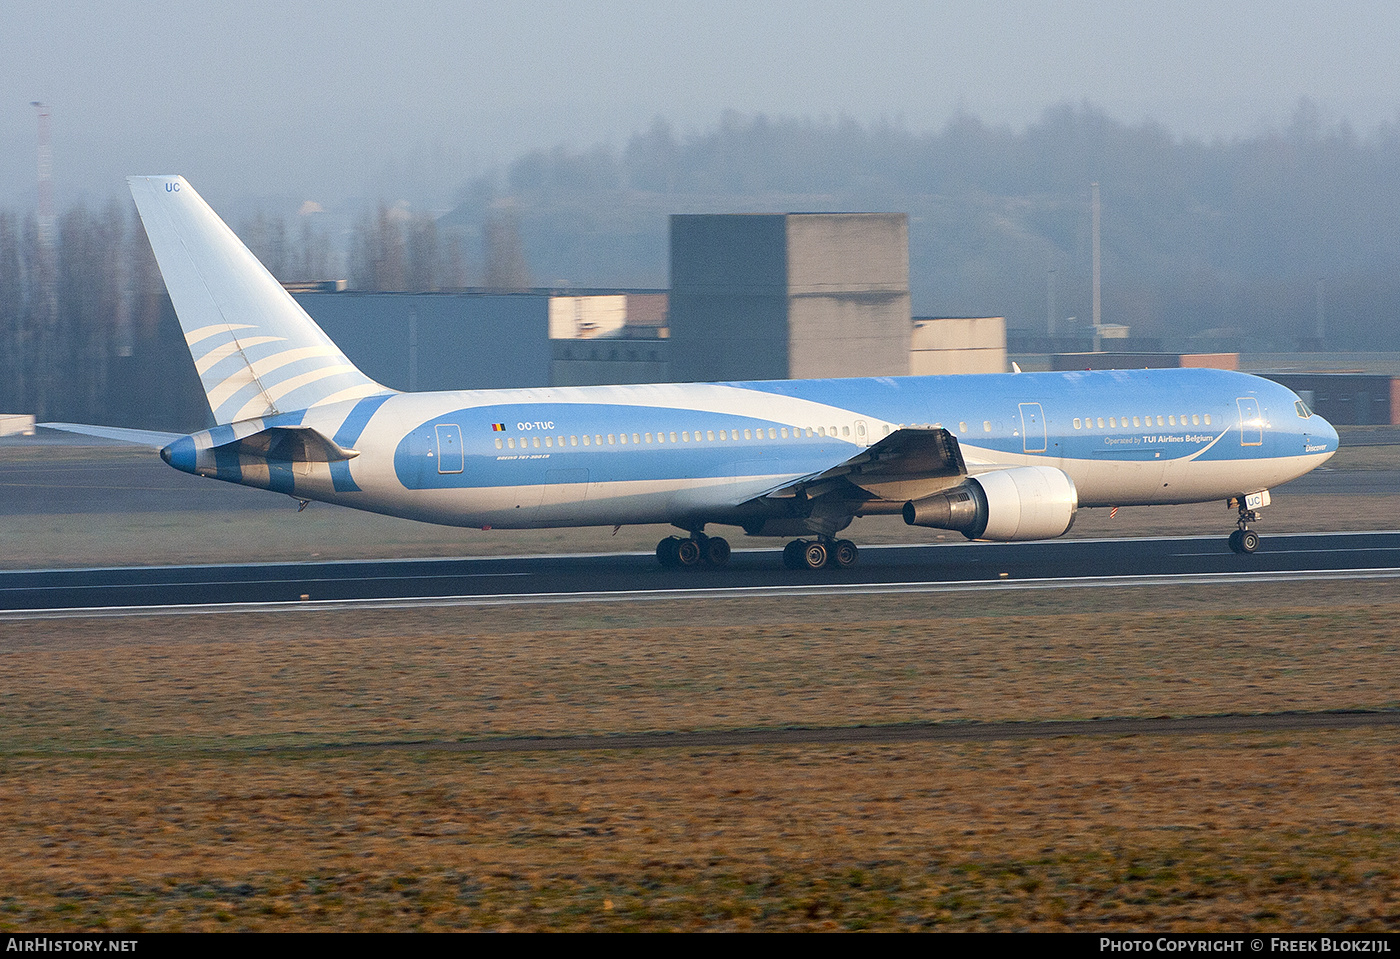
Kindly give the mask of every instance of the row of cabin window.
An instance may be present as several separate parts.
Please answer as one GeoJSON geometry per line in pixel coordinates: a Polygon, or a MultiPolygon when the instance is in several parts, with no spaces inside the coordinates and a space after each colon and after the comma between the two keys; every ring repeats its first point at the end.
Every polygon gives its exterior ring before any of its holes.
{"type": "MultiPolygon", "coordinates": [[[[1211,426],[1211,414],[1193,414],[1189,416],[1182,414],[1179,419],[1181,426],[1191,425],[1196,426],[1204,425],[1211,426]]],[[[1076,430],[1083,428],[1105,428],[1105,417],[1087,417],[1082,420],[1076,416],[1073,421],[1073,425],[1076,430]]],[[[1155,426],[1178,426],[1178,417],[1174,415],[1155,415],[1155,426]]],[[[1135,416],[1131,418],[1132,427],[1137,428],[1144,426],[1150,427],[1154,425],[1154,415],[1141,418],[1135,416]]],[[[1119,428],[1119,420],[1115,417],[1107,417],[1107,428],[1119,428]]],[[[1129,417],[1121,417],[1121,426],[1127,428],[1129,424],[1129,417]]]]}
{"type": "MultiPolygon", "coordinates": [[[[690,431],[665,433],[635,433],[630,434],[632,444],[666,443],[668,435],[670,443],[688,443],[692,441],[690,431]]],[[[605,442],[603,433],[591,436],[584,434],[581,445],[579,436],[571,435],[566,439],[562,436],[557,437],[559,447],[602,446],[605,442]]],[[[519,437],[519,448],[553,448],[556,444],[554,435],[537,436],[519,437]]],[[[838,427],[806,427],[805,437],[838,437],[838,427]]],[[[767,439],[789,439],[789,428],[783,427],[766,429],[767,439]]],[[[629,434],[606,434],[606,445],[626,445],[629,441],[629,434]]],[[[503,438],[497,437],[494,442],[497,449],[517,449],[515,437],[503,438]]],[[[694,442],[716,442],[716,430],[704,430],[704,438],[698,429],[694,435],[694,442]]],[[[718,430],[718,441],[740,440],[740,430],[718,430]]],[[[742,430],[743,440],[764,439],[764,428],[742,430]]],[[[791,438],[803,438],[802,428],[791,428],[791,438]]],[[[839,435],[849,437],[851,431],[849,426],[840,427],[839,435]]]]}

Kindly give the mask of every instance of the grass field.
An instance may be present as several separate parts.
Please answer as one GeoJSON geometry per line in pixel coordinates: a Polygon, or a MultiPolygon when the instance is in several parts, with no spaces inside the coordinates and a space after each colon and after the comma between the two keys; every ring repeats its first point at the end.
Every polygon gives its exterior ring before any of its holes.
{"type": "Polygon", "coordinates": [[[1181,929],[1400,929],[1400,729],[1175,737],[1075,736],[1033,741],[488,753],[470,750],[470,741],[501,736],[1009,719],[1052,719],[1400,707],[1400,605],[1387,585],[1255,586],[1246,598],[1226,587],[830,599],[805,603],[771,600],[5,622],[0,632],[0,929],[1181,929]]]}
{"type": "MultiPolygon", "coordinates": [[[[1347,731],[1177,736],[1080,736],[995,742],[482,752],[472,742],[508,736],[1362,709],[1400,710],[1400,603],[1391,584],[1316,583],[763,600],[11,621],[0,632],[0,930],[363,929],[751,929],[1400,930],[1400,729],[1380,726],[1347,731]]],[[[666,528],[495,533],[436,528],[316,505],[309,508],[0,516],[0,564],[19,567],[650,549],[666,528]]],[[[1263,532],[1400,528],[1395,496],[1291,495],[1285,486],[1266,515],[1263,532]]],[[[1206,506],[1081,512],[1074,536],[1227,533],[1233,517],[1220,503],[1206,506]]],[[[1400,447],[1347,447],[1328,465],[1351,471],[1400,469],[1400,447]]],[[[884,517],[856,522],[860,543],[937,540],[884,517]]]]}

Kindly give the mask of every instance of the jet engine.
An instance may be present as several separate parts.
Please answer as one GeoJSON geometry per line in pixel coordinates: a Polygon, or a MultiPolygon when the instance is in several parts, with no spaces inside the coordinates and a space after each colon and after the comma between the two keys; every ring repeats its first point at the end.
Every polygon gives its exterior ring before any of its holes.
{"type": "Polygon", "coordinates": [[[907,502],[902,509],[906,524],[963,532],[967,538],[1006,541],[1042,539],[1060,536],[1072,526],[1078,505],[1077,492],[1072,480],[1065,472],[1052,467],[1028,466],[993,471],[970,477],[959,486],[922,499],[907,502]]]}

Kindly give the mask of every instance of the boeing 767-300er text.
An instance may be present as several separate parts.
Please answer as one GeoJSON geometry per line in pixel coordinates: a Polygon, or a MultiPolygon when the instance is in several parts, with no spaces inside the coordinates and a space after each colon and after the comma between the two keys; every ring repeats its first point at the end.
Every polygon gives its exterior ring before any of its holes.
{"type": "Polygon", "coordinates": [[[911,525],[958,531],[969,538],[1008,541],[1050,538],[1067,532],[1079,508],[1227,501],[1239,511],[1230,546],[1238,553],[1254,552],[1260,539],[1251,527],[1273,488],[1315,468],[1337,450],[1337,432],[1286,387],[1252,376],[1213,368],[642,385],[401,393],[376,383],[355,367],[182,177],[151,175],[128,180],[218,426],[189,436],[52,423],[47,425],[154,445],[168,464],[184,472],[374,512],[439,524],[497,529],[667,523],[687,533],[661,540],[656,556],[666,566],[724,565],[729,543],[704,531],[713,524],[739,527],[752,536],[791,537],[783,557],[790,568],[851,567],[857,546],[836,536],[858,516],[899,513],[911,525]]]}

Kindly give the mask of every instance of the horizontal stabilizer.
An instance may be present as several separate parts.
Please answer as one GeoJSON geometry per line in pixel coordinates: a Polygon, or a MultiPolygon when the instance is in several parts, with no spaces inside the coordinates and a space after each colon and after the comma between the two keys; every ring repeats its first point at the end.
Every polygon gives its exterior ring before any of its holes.
{"type": "Polygon", "coordinates": [[[223,445],[211,449],[211,453],[233,453],[271,460],[325,463],[348,460],[359,456],[358,450],[344,448],[314,428],[302,426],[282,426],[269,428],[223,445]]]}
{"type": "Polygon", "coordinates": [[[91,436],[160,449],[181,438],[185,434],[69,423],[46,422],[37,424],[39,427],[73,433],[91,436]]]}

